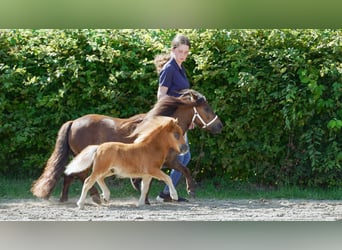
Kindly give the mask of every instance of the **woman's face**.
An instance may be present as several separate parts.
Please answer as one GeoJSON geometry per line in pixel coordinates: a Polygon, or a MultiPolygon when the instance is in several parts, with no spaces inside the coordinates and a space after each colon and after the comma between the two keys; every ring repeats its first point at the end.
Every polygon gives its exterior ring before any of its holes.
{"type": "Polygon", "coordinates": [[[180,65],[184,62],[189,54],[189,46],[187,45],[181,45],[176,48],[172,49],[172,51],[174,55],[176,62],[180,65]]]}

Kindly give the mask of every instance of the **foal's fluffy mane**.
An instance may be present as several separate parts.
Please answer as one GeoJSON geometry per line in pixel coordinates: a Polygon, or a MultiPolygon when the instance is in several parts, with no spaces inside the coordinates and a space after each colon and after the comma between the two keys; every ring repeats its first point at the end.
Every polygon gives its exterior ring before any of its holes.
{"type": "Polygon", "coordinates": [[[136,137],[134,143],[136,143],[144,141],[148,138],[150,138],[152,134],[155,134],[167,126],[172,122],[176,122],[176,119],[172,118],[173,117],[160,116],[156,116],[149,119],[143,121],[134,131],[130,136],[135,137],[136,137]]]}

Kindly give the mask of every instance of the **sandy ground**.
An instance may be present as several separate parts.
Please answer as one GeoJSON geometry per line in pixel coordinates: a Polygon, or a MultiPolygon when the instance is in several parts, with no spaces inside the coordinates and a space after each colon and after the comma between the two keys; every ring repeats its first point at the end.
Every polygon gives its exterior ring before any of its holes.
{"type": "Polygon", "coordinates": [[[72,199],[66,203],[61,203],[57,200],[23,199],[18,200],[14,199],[5,200],[5,199],[0,200],[0,221],[331,221],[342,220],[342,201],[318,200],[287,200],[283,199],[275,200],[226,200],[198,199],[183,203],[171,202],[173,203],[159,203],[153,200],[149,206],[136,207],[137,199],[133,198],[129,199],[112,199],[107,204],[99,206],[91,202],[90,197],[87,201],[83,210],[78,209],[76,205],[76,199],[72,199]]]}

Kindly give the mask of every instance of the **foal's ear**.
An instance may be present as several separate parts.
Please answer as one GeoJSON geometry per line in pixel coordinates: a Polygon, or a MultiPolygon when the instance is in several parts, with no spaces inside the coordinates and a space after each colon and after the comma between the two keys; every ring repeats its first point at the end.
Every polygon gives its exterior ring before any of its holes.
{"type": "Polygon", "coordinates": [[[178,118],[174,118],[176,119],[171,119],[169,123],[168,124],[169,131],[173,130],[174,128],[178,123],[178,118]]]}

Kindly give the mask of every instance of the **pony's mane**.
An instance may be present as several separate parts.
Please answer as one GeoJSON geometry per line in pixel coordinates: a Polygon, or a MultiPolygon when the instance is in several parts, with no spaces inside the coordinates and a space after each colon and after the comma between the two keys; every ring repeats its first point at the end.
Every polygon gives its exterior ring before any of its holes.
{"type": "Polygon", "coordinates": [[[150,138],[155,134],[157,133],[170,124],[170,122],[175,121],[177,120],[171,117],[161,116],[156,116],[149,119],[143,121],[133,132],[130,136],[131,137],[136,137],[134,143],[145,141],[146,139],[150,138]]]}
{"type": "Polygon", "coordinates": [[[160,99],[154,106],[146,115],[147,120],[148,119],[154,116],[172,116],[179,106],[191,106],[189,107],[195,106],[201,103],[206,100],[204,96],[198,92],[194,90],[190,89],[186,89],[179,92],[182,95],[178,97],[169,96],[166,96],[160,99]]]}

